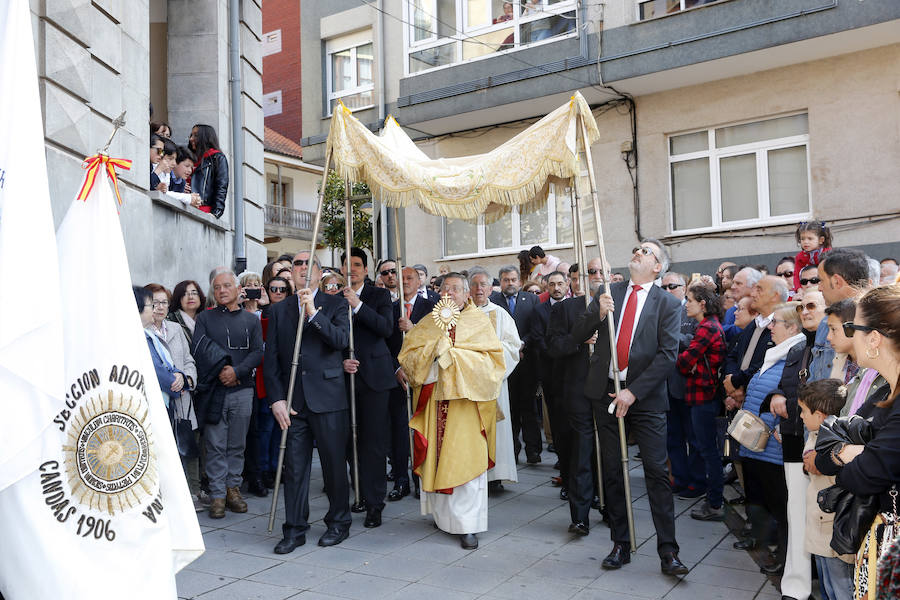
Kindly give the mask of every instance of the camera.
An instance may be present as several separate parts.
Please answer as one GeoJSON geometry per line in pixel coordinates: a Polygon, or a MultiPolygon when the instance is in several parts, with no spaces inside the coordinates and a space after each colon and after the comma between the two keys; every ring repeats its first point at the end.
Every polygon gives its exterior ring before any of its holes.
{"type": "Polygon", "coordinates": [[[249,288],[245,290],[246,298],[250,300],[257,299],[257,300],[261,298],[261,294],[262,290],[258,288],[249,288]]]}

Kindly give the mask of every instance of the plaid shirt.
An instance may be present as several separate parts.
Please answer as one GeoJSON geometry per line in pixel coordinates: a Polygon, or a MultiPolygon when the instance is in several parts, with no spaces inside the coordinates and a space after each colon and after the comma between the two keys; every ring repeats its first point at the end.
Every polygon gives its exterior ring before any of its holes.
{"type": "Polygon", "coordinates": [[[706,317],[699,323],[694,336],[688,348],[679,355],[676,361],[676,367],[680,373],[686,376],[685,404],[689,406],[701,405],[713,400],[716,387],[719,381],[718,375],[719,369],[725,360],[726,348],[724,333],[717,317],[706,317]]]}

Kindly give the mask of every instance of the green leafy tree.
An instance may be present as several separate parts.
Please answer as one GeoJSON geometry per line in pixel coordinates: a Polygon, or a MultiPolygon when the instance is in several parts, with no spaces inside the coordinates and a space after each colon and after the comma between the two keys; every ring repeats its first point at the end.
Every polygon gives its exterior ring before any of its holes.
{"type": "MultiPolygon", "coordinates": [[[[323,202],[322,223],[322,236],[326,245],[341,252],[345,247],[345,181],[334,171],[330,171],[327,180],[323,202]]],[[[353,237],[351,245],[365,249],[373,252],[373,233],[369,215],[362,211],[361,207],[369,198],[350,200],[353,207],[353,237]]],[[[366,183],[354,183],[351,187],[351,196],[370,196],[370,191],[366,183]]]]}

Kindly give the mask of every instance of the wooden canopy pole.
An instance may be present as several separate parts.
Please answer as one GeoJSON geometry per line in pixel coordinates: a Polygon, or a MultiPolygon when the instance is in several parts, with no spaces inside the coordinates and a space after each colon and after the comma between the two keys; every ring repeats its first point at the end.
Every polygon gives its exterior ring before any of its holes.
{"type": "MultiPolygon", "coordinates": [[[[357,512],[361,509],[360,500],[358,457],[358,431],[356,399],[355,373],[349,373],[350,387],[350,407],[352,442],[352,471],[354,491],[354,508],[357,512]]],[[[345,221],[345,265],[347,286],[352,288],[350,282],[351,262],[351,242],[353,234],[351,192],[351,185],[348,178],[345,182],[345,199],[344,203],[345,221]]],[[[349,359],[355,360],[355,351],[353,317],[353,309],[348,303],[349,333],[349,359]]]]}
{"type": "MultiPolygon", "coordinates": [[[[580,136],[590,184],[590,191],[594,215],[596,239],[604,273],[604,293],[610,294],[609,282],[611,278],[611,274],[605,248],[600,217],[599,200],[596,189],[596,181],[592,161],[592,157],[583,116],[579,114],[578,119],[578,132],[580,136]]],[[[630,544],[632,553],[636,552],[637,547],[636,542],[629,469],[629,462],[624,417],[617,417],[618,425],[623,478],[630,544]]],[[[613,376],[614,390],[617,396],[621,391],[621,386],[619,378],[620,371],[618,364],[616,351],[615,328],[612,315],[608,315],[607,319],[613,376]]],[[[610,402],[609,409],[610,414],[614,413],[616,406],[615,402],[610,402]]]]}
{"type": "MultiPolygon", "coordinates": [[[[317,200],[317,206],[312,233],[310,249],[304,286],[308,286],[310,274],[315,260],[316,243],[321,224],[321,220],[324,198],[332,155],[331,150],[326,154],[322,180],[317,200]]],[[[286,401],[289,415],[293,397],[298,366],[304,325],[306,319],[302,312],[299,316],[292,359],[290,376],[286,401]]],[[[268,527],[269,533],[273,530],[285,453],[288,429],[282,430],[271,506],[268,527]]]]}

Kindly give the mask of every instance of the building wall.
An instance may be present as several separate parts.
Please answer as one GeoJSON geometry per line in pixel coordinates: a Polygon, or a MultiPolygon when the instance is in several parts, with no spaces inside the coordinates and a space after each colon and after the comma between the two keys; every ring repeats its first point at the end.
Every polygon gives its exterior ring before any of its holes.
{"type": "MultiPolygon", "coordinates": [[[[896,189],[900,176],[900,100],[896,70],[885,66],[900,64],[900,44],[885,47],[636,98],[638,135],[641,235],[663,239],[670,247],[674,261],[696,271],[726,258],[773,262],[778,256],[797,253],[793,225],[749,229],[691,237],[670,235],[668,199],[669,195],[667,134],[808,110],[812,208],[815,218],[828,221],[835,229],[835,245],[870,248],[874,256],[900,253],[896,231],[900,208],[896,189]],[[888,221],[868,222],[885,213],[888,221]]],[[[630,139],[628,118],[611,110],[597,119],[601,137],[592,149],[608,255],[614,268],[623,268],[636,239],[630,180],[621,159],[621,143],[630,139]]],[[[436,267],[442,255],[441,220],[411,208],[406,215],[406,245],[411,259],[436,267]]],[[[432,157],[474,154],[494,148],[521,130],[504,127],[479,136],[442,137],[419,144],[432,157]]],[[[453,269],[463,269],[476,263],[492,268],[515,261],[515,254],[445,262],[453,269]]],[[[569,249],[552,249],[553,254],[572,261],[574,257],[569,249]]]]}
{"type": "Polygon", "coordinates": [[[263,36],[272,31],[281,30],[281,51],[263,57],[263,94],[269,94],[281,90],[281,114],[266,116],[265,121],[266,125],[299,144],[302,130],[301,61],[300,49],[301,29],[300,1],[296,0],[266,0],[262,8],[263,36]]]}
{"type": "MultiPolygon", "coordinates": [[[[111,121],[126,110],[126,125],[116,133],[108,155],[133,160],[132,170],[119,172],[120,189],[124,204],[119,214],[134,283],[157,281],[170,286],[187,277],[204,281],[213,266],[232,264],[232,222],[234,189],[231,185],[226,214],[220,221],[194,210],[186,210],[147,190],[149,182],[150,10],[150,0],[60,0],[44,2],[31,1],[51,196],[55,223],[60,224],[83,179],[82,160],[103,147],[112,129],[111,121]]],[[[192,124],[205,121],[216,127],[225,152],[231,159],[230,116],[227,69],[227,0],[152,0],[156,5],[164,1],[168,20],[167,36],[157,35],[153,40],[167,43],[167,112],[178,142],[185,143],[192,124]]],[[[258,2],[243,0],[241,13],[244,99],[245,190],[241,207],[246,213],[249,264],[259,269],[264,263],[262,206],[265,201],[263,178],[260,58],[258,49],[261,27],[258,2]]]]}

